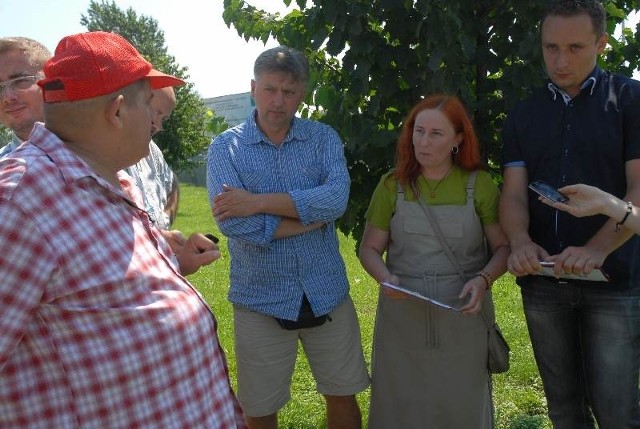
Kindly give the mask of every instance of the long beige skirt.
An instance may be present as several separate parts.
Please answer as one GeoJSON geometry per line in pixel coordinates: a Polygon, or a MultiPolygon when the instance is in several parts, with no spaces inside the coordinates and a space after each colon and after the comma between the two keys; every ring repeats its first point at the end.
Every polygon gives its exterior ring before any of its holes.
{"type": "MultiPolygon", "coordinates": [[[[480,315],[464,315],[415,299],[400,300],[387,298],[381,292],[378,306],[374,337],[372,364],[372,390],[368,429],[417,428],[450,429],[492,428],[493,412],[490,388],[490,376],[487,371],[487,329],[480,315]]],[[[456,305],[460,288],[451,288],[448,296],[438,296],[440,300],[456,305]]],[[[492,307],[484,310],[493,312],[490,295],[487,295],[485,304],[492,307]]]]}

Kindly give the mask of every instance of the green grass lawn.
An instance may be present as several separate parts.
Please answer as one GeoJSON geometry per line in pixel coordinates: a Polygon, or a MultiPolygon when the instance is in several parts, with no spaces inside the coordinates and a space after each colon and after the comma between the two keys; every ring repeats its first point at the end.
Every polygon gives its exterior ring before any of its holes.
{"type": "MultiPolygon", "coordinates": [[[[519,291],[512,276],[506,274],[494,284],[494,298],[498,322],[511,347],[511,368],[507,373],[494,376],[494,399],[498,429],[552,428],[546,414],[546,404],[539,375],[534,361],[525,323],[519,291]]],[[[202,268],[189,278],[209,302],[217,316],[220,341],[227,355],[232,382],[235,388],[235,366],[233,344],[232,308],[226,298],[229,282],[229,257],[226,240],[219,232],[211,215],[206,188],[182,184],[181,188],[180,207],[174,228],[182,230],[186,236],[194,232],[211,232],[222,239],[219,244],[223,257],[212,265],[202,268]]],[[[292,399],[279,414],[279,428],[318,429],[326,427],[323,398],[315,391],[315,384],[304,356],[300,353],[292,386],[292,399]]],[[[353,239],[340,235],[341,252],[344,258],[351,286],[351,295],[356,306],[362,332],[363,348],[369,365],[376,305],[377,285],[362,268],[355,252],[353,239]]],[[[369,390],[358,395],[365,424],[368,414],[369,390]]]]}

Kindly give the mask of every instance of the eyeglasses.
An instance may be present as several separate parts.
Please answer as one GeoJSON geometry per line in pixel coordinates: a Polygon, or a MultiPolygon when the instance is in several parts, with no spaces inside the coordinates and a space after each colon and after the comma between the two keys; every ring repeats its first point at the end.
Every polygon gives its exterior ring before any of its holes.
{"type": "Polygon", "coordinates": [[[33,75],[32,75],[28,75],[15,78],[4,82],[0,82],[0,96],[4,96],[4,91],[8,88],[14,91],[22,91],[30,89],[35,83],[39,78],[33,75]]]}

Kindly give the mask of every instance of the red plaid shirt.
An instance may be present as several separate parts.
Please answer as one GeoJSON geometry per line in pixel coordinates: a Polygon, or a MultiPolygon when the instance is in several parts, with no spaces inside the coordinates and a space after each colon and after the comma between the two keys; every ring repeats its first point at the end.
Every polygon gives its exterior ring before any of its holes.
{"type": "Polygon", "coordinates": [[[0,162],[0,428],[227,428],[246,427],[240,408],[231,388],[224,354],[217,339],[215,318],[201,296],[180,274],[169,247],[142,210],[137,209],[131,200],[140,201],[130,181],[121,176],[124,193],[100,178],[53,134],[38,123],[28,143],[0,162]]]}

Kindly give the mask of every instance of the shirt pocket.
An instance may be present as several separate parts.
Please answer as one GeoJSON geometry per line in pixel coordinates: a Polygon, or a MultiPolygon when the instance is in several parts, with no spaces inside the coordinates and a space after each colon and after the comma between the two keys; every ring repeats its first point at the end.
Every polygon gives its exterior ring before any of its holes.
{"type": "MultiPolygon", "coordinates": [[[[415,234],[431,236],[437,236],[436,232],[429,221],[423,217],[414,217],[406,216],[404,224],[404,231],[409,234],[415,234]]],[[[460,222],[453,220],[439,220],[439,225],[445,238],[462,238],[463,234],[463,227],[460,222]]]]}
{"type": "Polygon", "coordinates": [[[245,169],[243,170],[239,170],[239,175],[242,183],[245,189],[246,190],[253,193],[261,193],[276,192],[272,189],[274,181],[264,170],[255,170],[245,169]]]}
{"type": "Polygon", "coordinates": [[[297,175],[296,179],[297,185],[300,189],[307,189],[316,187],[322,183],[324,176],[323,170],[318,165],[314,164],[306,165],[301,167],[301,173],[297,175]]]}

